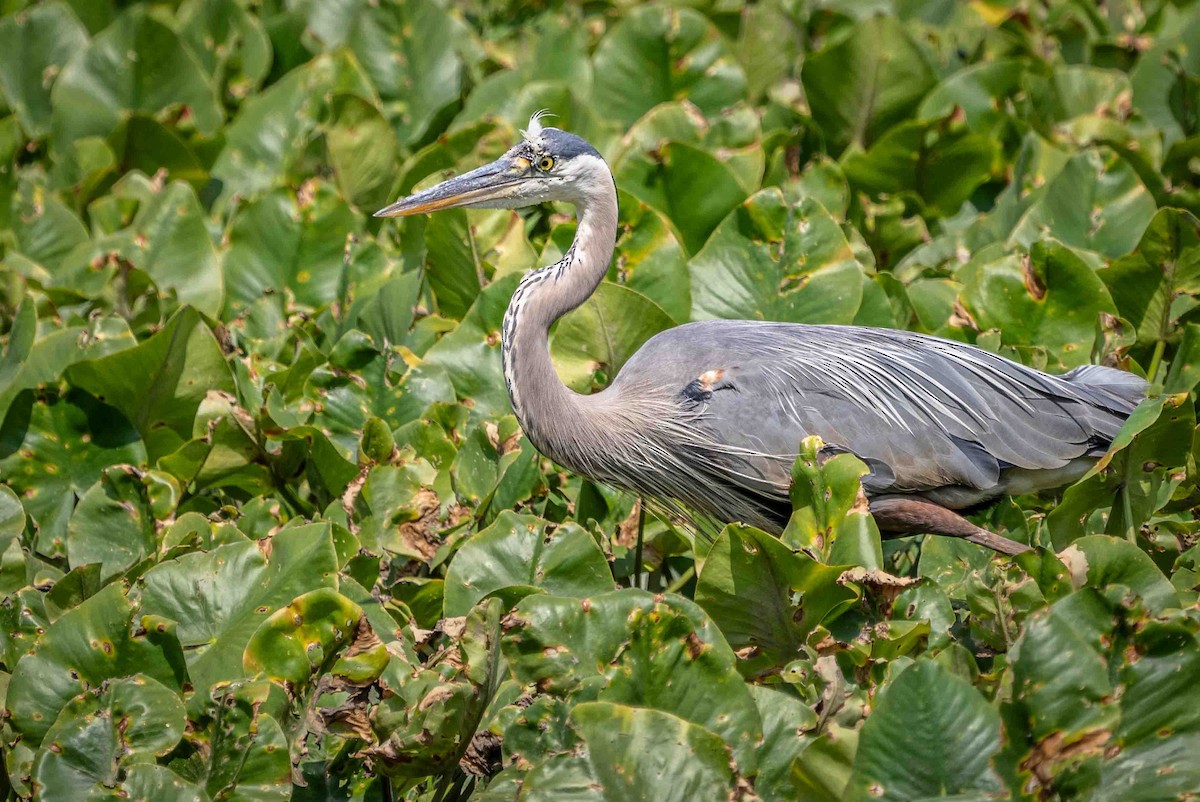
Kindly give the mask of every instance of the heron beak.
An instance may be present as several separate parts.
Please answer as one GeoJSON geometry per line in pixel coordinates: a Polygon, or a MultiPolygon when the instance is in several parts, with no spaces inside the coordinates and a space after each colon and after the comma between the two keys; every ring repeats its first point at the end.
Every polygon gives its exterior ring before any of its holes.
{"type": "Polygon", "coordinates": [[[374,213],[374,217],[401,217],[473,205],[506,197],[513,186],[519,183],[526,174],[529,164],[523,159],[506,156],[493,162],[402,199],[374,213]]]}

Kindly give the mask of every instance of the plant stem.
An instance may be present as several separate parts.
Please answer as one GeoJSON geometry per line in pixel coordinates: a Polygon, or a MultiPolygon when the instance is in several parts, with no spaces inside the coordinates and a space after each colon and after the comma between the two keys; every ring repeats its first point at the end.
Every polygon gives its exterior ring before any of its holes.
{"type": "Polygon", "coordinates": [[[1153,352],[1151,361],[1147,371],[1147,380],[1153,384],[1157,378],[1157,374],[1160,368],[1165,349],[1165,340],[1159,339],[1156,344],[1153,352]]]}
{"type": "Polygon", "coordinates": [[[635,558],[633,582],[633,587],[642,588],[644,533],[645,506],[641,499],[639,499],[639,511],[637,537],[635,551],[635,558]]]}
{"type": "Polygon", "coordinates": [[[693,564],[670,584],[667,589],[667,593],[678,593],[695,575],[695,565],[693,564]]]}

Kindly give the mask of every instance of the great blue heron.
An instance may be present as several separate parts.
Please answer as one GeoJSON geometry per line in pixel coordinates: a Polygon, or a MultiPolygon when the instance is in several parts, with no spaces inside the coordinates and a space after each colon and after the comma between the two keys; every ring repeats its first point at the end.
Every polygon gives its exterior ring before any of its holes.
{"type": "Polygon", "coordinates": [[[1010,555],[1027,547],[971,524],[957,512],[977,508],[1000,497],[1062,485],[1080,477],[1106,449],[1145,391],[1146,382],[1128,372],[1088,365],[1055,377],[969,345],[918,333],[862,327],[725,320],[694,322],[659,333],[644,344],[602,392],[580,396],[559,381],[547,344],[551,324],[589,298],[608,270],[617,234],[617,196],[613,175],[598,151],[580,137],[539,123],[536,114],[520,141],[496,161],[402,199],[375,214],[386,218],[454,208],[518,208],[556,200],[576,205],[578,222],[574,241],[561,261],[529,272],[516,289],[504,319],[502,337],[504,375],[512,405],[526,435],[540,452],[575,472],[653,498],[680,504],[723,522],[740,521],[779,534],[789,518],[790,470],[803,437],[817,434],[831,450],[852,452],[870,467],[862,486],[882,532],[955,535],[1010,555]]]}

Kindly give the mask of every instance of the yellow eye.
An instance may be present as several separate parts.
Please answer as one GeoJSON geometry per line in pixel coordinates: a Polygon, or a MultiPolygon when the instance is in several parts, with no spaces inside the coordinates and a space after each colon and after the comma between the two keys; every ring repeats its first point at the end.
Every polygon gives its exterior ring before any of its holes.
{"type": "Polygon", "coordinates": [[[537,166],[539,170],[544,172],[552,169],[555,163],[554,159],[549,156],[543,156],[538,162],[537,166]]]}

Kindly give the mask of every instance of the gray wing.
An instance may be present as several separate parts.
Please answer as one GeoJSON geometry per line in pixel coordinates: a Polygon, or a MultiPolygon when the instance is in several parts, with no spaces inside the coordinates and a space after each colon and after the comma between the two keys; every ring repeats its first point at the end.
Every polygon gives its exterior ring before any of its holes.
{"type": "Polygon", "coordinates": [[[909,332],[844,326],[813,326],[745,321],[708,321],[675,328],[652,339],[621,373],[617,383],[653,377],[679,387],[680,401],[696,413],[696,423],[749,485],[788,485],[790,465],[802,437],[817,434],[828,444],[863,457],[873,472],[865,481],[869,492],[916,492],[947,487],[994,490],[1006,468],[1053,472],[1080,457],[1101,453],[1144,393],[1144,382],[1131,374],[1090,365],[1060,377],[1042,373],[973,346],[909,332]]]}

